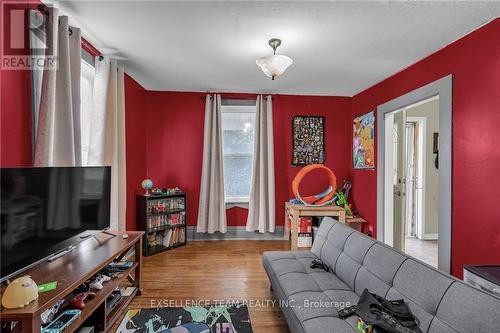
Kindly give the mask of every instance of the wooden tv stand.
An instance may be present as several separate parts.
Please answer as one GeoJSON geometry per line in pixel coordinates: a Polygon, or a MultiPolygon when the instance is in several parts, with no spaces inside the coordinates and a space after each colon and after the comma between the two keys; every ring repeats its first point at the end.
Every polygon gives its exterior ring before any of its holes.
{"type": "Polygon", "coordinates": [[[20,309],[6,309],[2,307],[0,314],[1,322],[18,322],[13,332],[41,332],[41,313],[50,308],[61,299],[71,300],[77,287],[90,278],[115,259],[119,259],[128,253],[129,249],[134,248],[136,253],[127,260],[133,261],[133,265],[119,277],[114,278],[110,281],[103,284],[104,288],[96,292],[96,297],[86,302],[80,317],[67,328],[63,333],[71,333],[83,326],[94,326],[95,332],[107,332],[121,316],[135,295],[142,293],[141,276],[142,246],[142,238],[143,232],[115,232],[115,237],[101,232],[94,238],[87,239],[78,244],[74,250],[66,255],[51,262],[45,262],[23,272],[19,276],[28,275],[39,285],[53,281],[57,281],[57,289],[41,293],[37,300],[20,309]],[[117,286],[130,286],[136,288],[130,297],[123,297],[110,313],[106,315],[106,299],[117,286]],[[121,237],[123,233],[128,233],[128,238],[121,237]]]}

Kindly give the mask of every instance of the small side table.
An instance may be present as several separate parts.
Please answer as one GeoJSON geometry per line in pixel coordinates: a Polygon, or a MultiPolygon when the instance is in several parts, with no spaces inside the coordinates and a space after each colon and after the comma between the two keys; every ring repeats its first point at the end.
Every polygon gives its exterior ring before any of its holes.
{"type": "Polygon", "coordinates": [[[334,205],[330,205],[319,207],[301,205],[293,204],[286,202],[285,207],[285,215],[284,238],[286,240],[290,240],[290,230],[287,222],[288,216],[291,216],[290,228],[291,228],[291,250],[297,250],[298,232],[298,228],[300,217],[307,216],[329,216],[338,218],[339,222],[344,223],[346,222],[346,216],[344,208],[334,205]]]}
{"type": "Polygon", "coordinates": [[[367,223],[368,221],[361,217],[346,217],[346,223],[352,228],[360,232],[363,232],[363,227],[364,223],[367,223]]]}

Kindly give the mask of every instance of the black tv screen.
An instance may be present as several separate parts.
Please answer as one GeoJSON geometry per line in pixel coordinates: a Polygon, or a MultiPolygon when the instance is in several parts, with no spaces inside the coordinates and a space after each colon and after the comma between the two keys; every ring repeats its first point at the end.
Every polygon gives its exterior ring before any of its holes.
{"type": "Polygon", "coordinates": [[[110,167],[46,167],[34,168],[1,168],[1,218],[0,222],[1,260],[1,281],[19,271],[36,263],[53,254],[79,242],[89,236],[109,227],[110,207],[110,184],[111,174],[110,167]]]}

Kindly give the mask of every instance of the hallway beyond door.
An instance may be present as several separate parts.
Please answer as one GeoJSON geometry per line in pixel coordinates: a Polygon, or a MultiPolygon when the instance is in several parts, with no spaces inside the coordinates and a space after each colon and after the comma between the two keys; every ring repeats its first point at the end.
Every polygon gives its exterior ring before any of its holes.
{"type": "Polygon", "coordinates": [[[407,237],[405,241],[405,253],[436,268],[438,267],[438,240],[422,240],[417,238],[411,237],[407,237]]]}

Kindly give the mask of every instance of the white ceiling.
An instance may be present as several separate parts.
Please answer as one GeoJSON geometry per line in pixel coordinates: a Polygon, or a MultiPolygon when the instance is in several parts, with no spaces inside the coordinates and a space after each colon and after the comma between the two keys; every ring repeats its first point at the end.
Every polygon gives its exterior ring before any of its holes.
{"type": "Polygon", "coordinates": [[[142,1],[62,1],[58,4],[71,20],[81,26],[85,37],[103,51],[124,59],[127,73],[149,90],[239,92],[322,95],[339,95],[352,96],[437,50],[500,15],[500,2],[295,2],[204,1],[200,2],[142,1]],[[282,77],[272,81],[256,66],[255,59],[273,52],[266,42],[273,37],[281,38],[284,42],[277,52],[290,56],[295,62],[282,77]]]}

